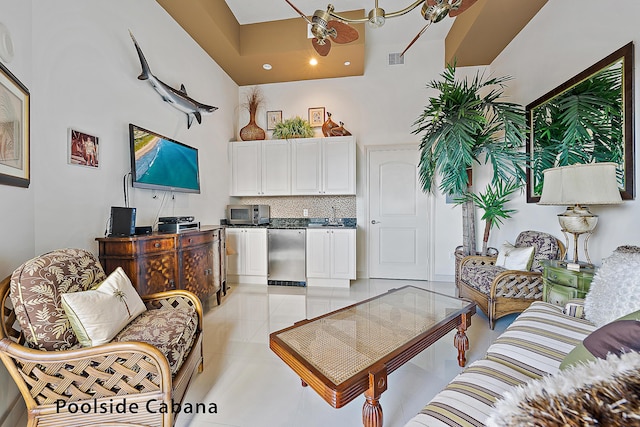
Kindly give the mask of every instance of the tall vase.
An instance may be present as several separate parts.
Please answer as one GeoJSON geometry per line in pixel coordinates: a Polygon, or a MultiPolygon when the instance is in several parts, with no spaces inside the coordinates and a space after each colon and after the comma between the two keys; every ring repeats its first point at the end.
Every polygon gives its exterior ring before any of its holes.
{"type": "Polygon", "coordinates": [[[250,115],[250,120],[248,124],[240,130],[240,136],[243,141],[260,140],[264,140],[266,136],[265,131],[256,124],[255,117],[257,109],[252,107],[249,109],[250,115]]]}

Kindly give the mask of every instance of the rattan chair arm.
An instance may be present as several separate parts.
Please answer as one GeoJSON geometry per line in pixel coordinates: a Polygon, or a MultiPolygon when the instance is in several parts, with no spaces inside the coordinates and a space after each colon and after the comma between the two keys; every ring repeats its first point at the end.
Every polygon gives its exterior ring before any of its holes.
{"type": "MultiPolygon", "coordinates": [[[[490,292],[490,297],[494,298],[498,295],[509,295],[511,290],[515,289],[517,287],[528,286],[530,289],[529,295],[533,292],[535,287],[535,293],[543,294],[543,287],[542,272],[514,270],[507,270],[498,274],[494,279],[491,285],[490,292]]],[[[531,298],[526,296],[522,298],[531,298]]]]}
{"type": "MultiPolygon", "coordinates": [[[[44,351],[32,349],[16,343],[4,337],[0,342],[0,358],[18,386],[29,408],[35,407],[43,403],[43,399],[53,402],[58,399],[76,399],[65,394],[70,389],[76,390],[78,394],[91,394],[92,384],[98,381],[100,376],[107,377],[115,375],[121,384],[126,383],[128,387],[127,394],[142,393],[155,390],[170,396],[172,388],[172,374],[167,359],[159,350],[150,344],[139,342],[123,342],[109,343],[93,347],[58,351],[44,351]],[[48,378],[55,382],[55,386],[42,384],[48,378]],[[61,382],[68,382],[70,386],[60,387],[61,382]],[[38,394],[38,403],[34,398],[33,393],[38,394]]],[[[106,391],[103,384],[100,391],[106,391]]],[[[118,394],[117,388],[112,394],[118,394]]]]}
{"type": "Polygon", "coordinates": [[[142,299],[148,309],[156,309],[161,308],[166,305],[175,308],[175,304],[179,305],[188,305],[193,307],[196,311],[198,315],[198,327],[200,331],[202,331],[203,325],[203,309],[202,304],[198,296],[191,292],[186,290],[169,290],[171,291],[166,291],[142,296],[142,299]]]}

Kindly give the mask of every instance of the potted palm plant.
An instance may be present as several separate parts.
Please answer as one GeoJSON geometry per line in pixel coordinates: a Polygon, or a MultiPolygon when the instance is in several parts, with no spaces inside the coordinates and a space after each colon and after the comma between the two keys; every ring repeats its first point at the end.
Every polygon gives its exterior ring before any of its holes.
{"type": "Polygon", "coordinates": [[[455,80],[455,64],[447,66],[441,76],[443,80],[434,80],[427,84],[427,88],[437,91],[429,99],[423,111],[415,122],[413,133],[421,135],[419,169],[419,176],[424,192],[433,192],[437,174],[441,177],[439,188],[443,194],[465,199],[462,203],[463,219],[463,255],[476,254],[474,199],[471,178],[473,164],[489,164],[492,172],[491,183],[495,186],[501,181],[515,180],[515,185],[522,186],[525,181],[526,155],[522,152],[526,131],[524,108],[520,105],[502,100],[506,83],[511,77],[495,77],[486,79],[478,73],[473,79],[455,80]]]}
{"type": "Polygon", "coordinates": [[[500,180],[493,183],[489,183],[486,187],[484,191],[477,194],[468,191],[464,196],[456,200],[457,203],[464,203],[471,200],[475,206],[483,210],[484,214],[481,218],[485,223],[482,246],[481,255],[488,256],[488,242],[491,230],[494,226],[499,228],[504,219],[509,219],[516,210],[509,209],[505,206],[514,192],[522,188],[522,184],[515,180],[505,181],[500,180]]]}

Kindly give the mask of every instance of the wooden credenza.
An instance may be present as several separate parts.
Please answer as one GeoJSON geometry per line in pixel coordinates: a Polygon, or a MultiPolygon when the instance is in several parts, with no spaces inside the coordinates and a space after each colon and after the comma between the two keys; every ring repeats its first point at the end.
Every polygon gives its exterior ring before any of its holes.
{"type": "Polygon", "coordinates": [[[225,236],[225,228],[212,226],[177,234],[171,233],[155,233],[148,235],[125,237],[113,237],[95,238],[99,245],[99,258],[106,273],[110,273],[121,266],[130,279],[140,295],[145,295],[175,289],[184,289],[195,293],[206,307],[210,296],[215,293],[218,305],[220,303],[222,291],[226,293],[225,236]]]}

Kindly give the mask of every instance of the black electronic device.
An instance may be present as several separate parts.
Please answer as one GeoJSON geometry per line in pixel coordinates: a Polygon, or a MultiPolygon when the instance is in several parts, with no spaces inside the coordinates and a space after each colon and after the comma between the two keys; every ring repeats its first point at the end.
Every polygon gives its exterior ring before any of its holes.
{"type": "Polygon", "coordinates": [[[200,224],[199,222],[190,222],[188,223],[182,222],[180,223],[162,223],[158,224],[158,232],[163,233],[181,233],[186,231],[195,230],[199,230],[200,224]]]}
{"type": "Polygon", "coordinates": [[[193,216],[173,216],[169,217],[161,217],[157,220],[161,223],[175,224],[182,223],[189,223],[194,221],[195,217],[193,216]]]}
{"type": "Polygon", "coordinates": [[[153,228],[152,230],[152,226],[136,226],[135,229],[135,235],[148,235],[152,234],[153,228]]]}
{"type": "Polygon", "coordinates": [[[110,231],[109,236],[114,237],[131,236],[135,234],[135,230],[136,208],[122,207],[111,207],[110,231]]]}
{"type": "Polygon", "coordinates": [[[179,142],[155,132],[147,130],[130,123],[130,148],[133,182],[133,187],[169,191],[196,193],[200,193],[198,154],[198,149],[179,142]]]}

